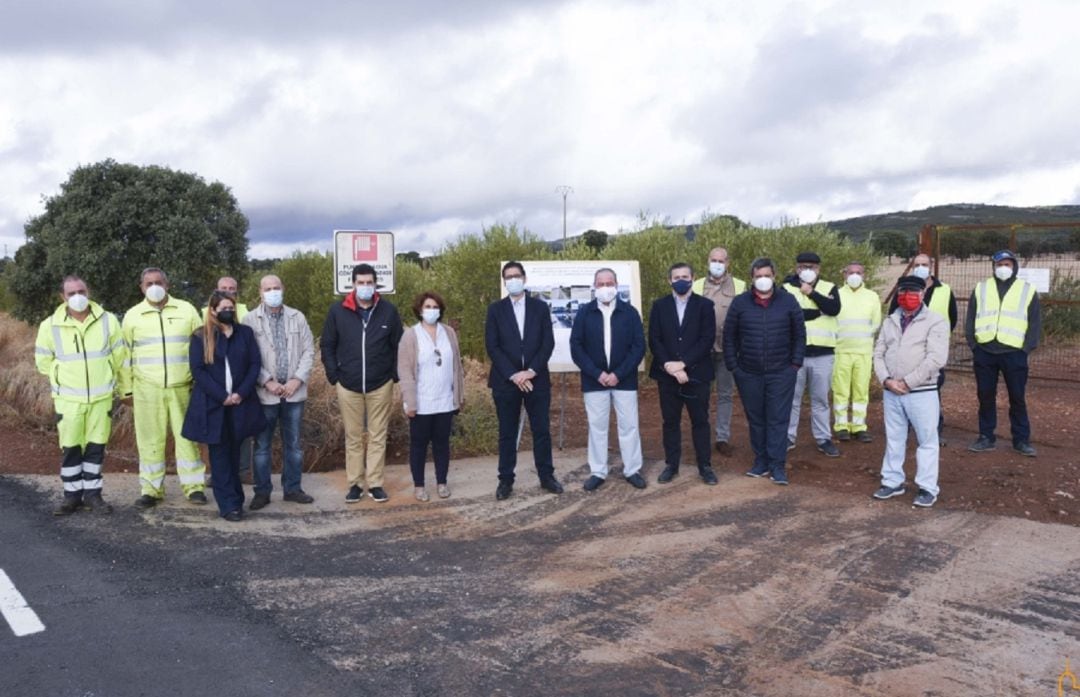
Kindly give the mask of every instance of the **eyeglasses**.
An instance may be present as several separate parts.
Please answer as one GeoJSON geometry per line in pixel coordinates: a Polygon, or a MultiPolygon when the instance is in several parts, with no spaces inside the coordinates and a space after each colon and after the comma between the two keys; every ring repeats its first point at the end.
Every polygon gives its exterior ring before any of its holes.
{"type": "Polygon", "coordinates": [[[436,359],[435,363],[437,367],[441,367],[442,363],[442,358],[440,350],[435,347],[434,352],[436,359]]]}

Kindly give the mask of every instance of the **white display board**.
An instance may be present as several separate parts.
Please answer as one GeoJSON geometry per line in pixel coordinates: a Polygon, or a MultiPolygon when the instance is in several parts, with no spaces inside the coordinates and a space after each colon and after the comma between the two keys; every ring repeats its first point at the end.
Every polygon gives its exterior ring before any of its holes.
{"type": "Polygon", "coordinates": [[[388,231],[333,230],[334,246],[335,293],[346,294],[353,290],[352,268],[360,263],[369,263],[377,272],[377,291],[382,294],[393,294],[395,287],[394,283],[395,257],[393,233],[388,231]]]}
{"type": "MultiPolygon", "coordinates": [[[[572,325],[579,307],[593,299],[593,283],[595,272],[601,268],[609,268],[616,272],[620,300],[629,301],[641,314],[642,306],[639,261],[520,261],[526,270],[526,289],[529,294],[546,302],[551,310],[555,348],[549,363],[549,371],[554,372],[577,372],[578,368],[571,359],[569,341],[572,325]]],[[[505,286],[502,286],[502,296],[506,297],[505,286]]]]}
{"type": "Polygon", "coordinates": [[[1050,293],[1051,275],[1049,268],[1023,268],[1018,270],[1017,277],[1034,285],[1036,289],[1039,293],[1050,293]]]}

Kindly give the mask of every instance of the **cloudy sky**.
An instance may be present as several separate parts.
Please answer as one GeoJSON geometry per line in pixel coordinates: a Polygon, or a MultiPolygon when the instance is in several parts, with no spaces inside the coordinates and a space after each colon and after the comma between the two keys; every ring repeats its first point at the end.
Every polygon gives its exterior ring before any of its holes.
{"type": "Polygon", "coordinates": [[[574,187],[567,200],[569,231],[632,229],[639,213],[693,223],[705,212],[730,213],[755,223],[825,220],[953,202],[1029,205],[1080,203],[1080,3],[1071,0],[870,2],[866,0],[725,2],[720,0],[606,1],[398,0],[394,2],[141,0],[69,2],[0,0],[0,240],[11,254],[23,241],[23,225],[76,166],[108,158],[191,171],[231,187],[251,221],[252,256],[282,256],[294,249],[328,248],[334,227],[395,230],[398,249],[429,252],[459,235],[496,222],[515,222],[548,239],[562,236],[560,184],[574,187]]]}

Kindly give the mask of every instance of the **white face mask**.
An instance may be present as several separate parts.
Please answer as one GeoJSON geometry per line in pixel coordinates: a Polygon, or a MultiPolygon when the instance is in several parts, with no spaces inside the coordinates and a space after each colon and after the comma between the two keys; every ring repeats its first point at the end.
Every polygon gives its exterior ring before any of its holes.
{"type": "Polygon", "coordinates": [[[355,286],[355,294],[358,300],[366,302],[373,299],[375,292],[375,286],[362,285],[362,286],[355,286]]]}
{"type": "Polygon", "coordinates": [[[267,290],[263,295],[263,298],[266,305],[272,308],[279,308],[283,303],[283,291],[279,289],[267,290]]]}
{"type": "Polygon", "coordinates": [[[767,293],[773,289],[774,282],[771,277],[760,276],[754,280],[754,286],[760,293],[767,293]]]}
{"type": "Polygon", "coordinates": [[[87,296],[83,294],[77,294],[70,296],[67,300],[67,307],[74,312],[79,313],[83,312],[89,307],[89,300],[87,296]]]}
{"type": "Polygon", "coordinates": [[[606,304],[613,301],[617,294],[617,289],[612,286],[603,286],[595,289],[595,297],[602,303],[606,304]]]}
{"type": "Polygon", "coordinates": [[[441,312],[439,308],[422,308],[421,314],[423,322],[430,325],[436,324],[440,318],[441,312]]]}
{"type": "Polygon", "coordinates": [[[151,285],[146,289],[145,294],[146,299],[152,303],[157,303],[162,301],[166,298],[167,293],[164,287],[159,285],[151,285]]]}
{"type": "Polygon", "coordinates": [[[929,278],[930,274],[930,267],[920,265],[913,268],[912,273],[915,276],[925,280],[929,278]]]}
{"type": "Polygon", "coordinates": [[[726,270],[726,264],[722,262],[709,262],[709,271],[710,275],[717,278],[723,276],[726,270]]]}
{"type": "Polygon", "coordinates": [[[812,269],[804,269],[799,272],[799,279],[803,282],[808,284],[812,284],[817,278],[817,273],[812,269]]]}
{"type": "Polygon", "coordinates": [[[997,278],[1002,281],[1008,281],[1013,275],[1013,268],[1009,265],[1002,265],[997,267],[996,265],[994,273],[997,278]]]}
{"type": "Polygon", "coordinates": [[[860,287],[863,282],[863,277],[859,274],[853,273],[848,275],[846,281],[849,286],[854,289],[860,287]]]}
{"type": "Polygon", "coordinates": [[[522,293],[525,286],[524,279],[520,278],[509,278],[511,279],[506,279],[505,284],[506,289],[509,295],[516,296],[522,293]]]}

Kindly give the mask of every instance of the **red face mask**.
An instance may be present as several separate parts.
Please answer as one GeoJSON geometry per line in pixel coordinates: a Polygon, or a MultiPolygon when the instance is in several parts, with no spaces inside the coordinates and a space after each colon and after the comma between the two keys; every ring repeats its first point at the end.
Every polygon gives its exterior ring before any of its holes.
{"type": "Polygon", "coordinates": [[[898,295],[898,305],[906,311],[910,312],[915,310],[920,306],[921,302],[920,295],[916,292],[903,292],[898,295]]]}

